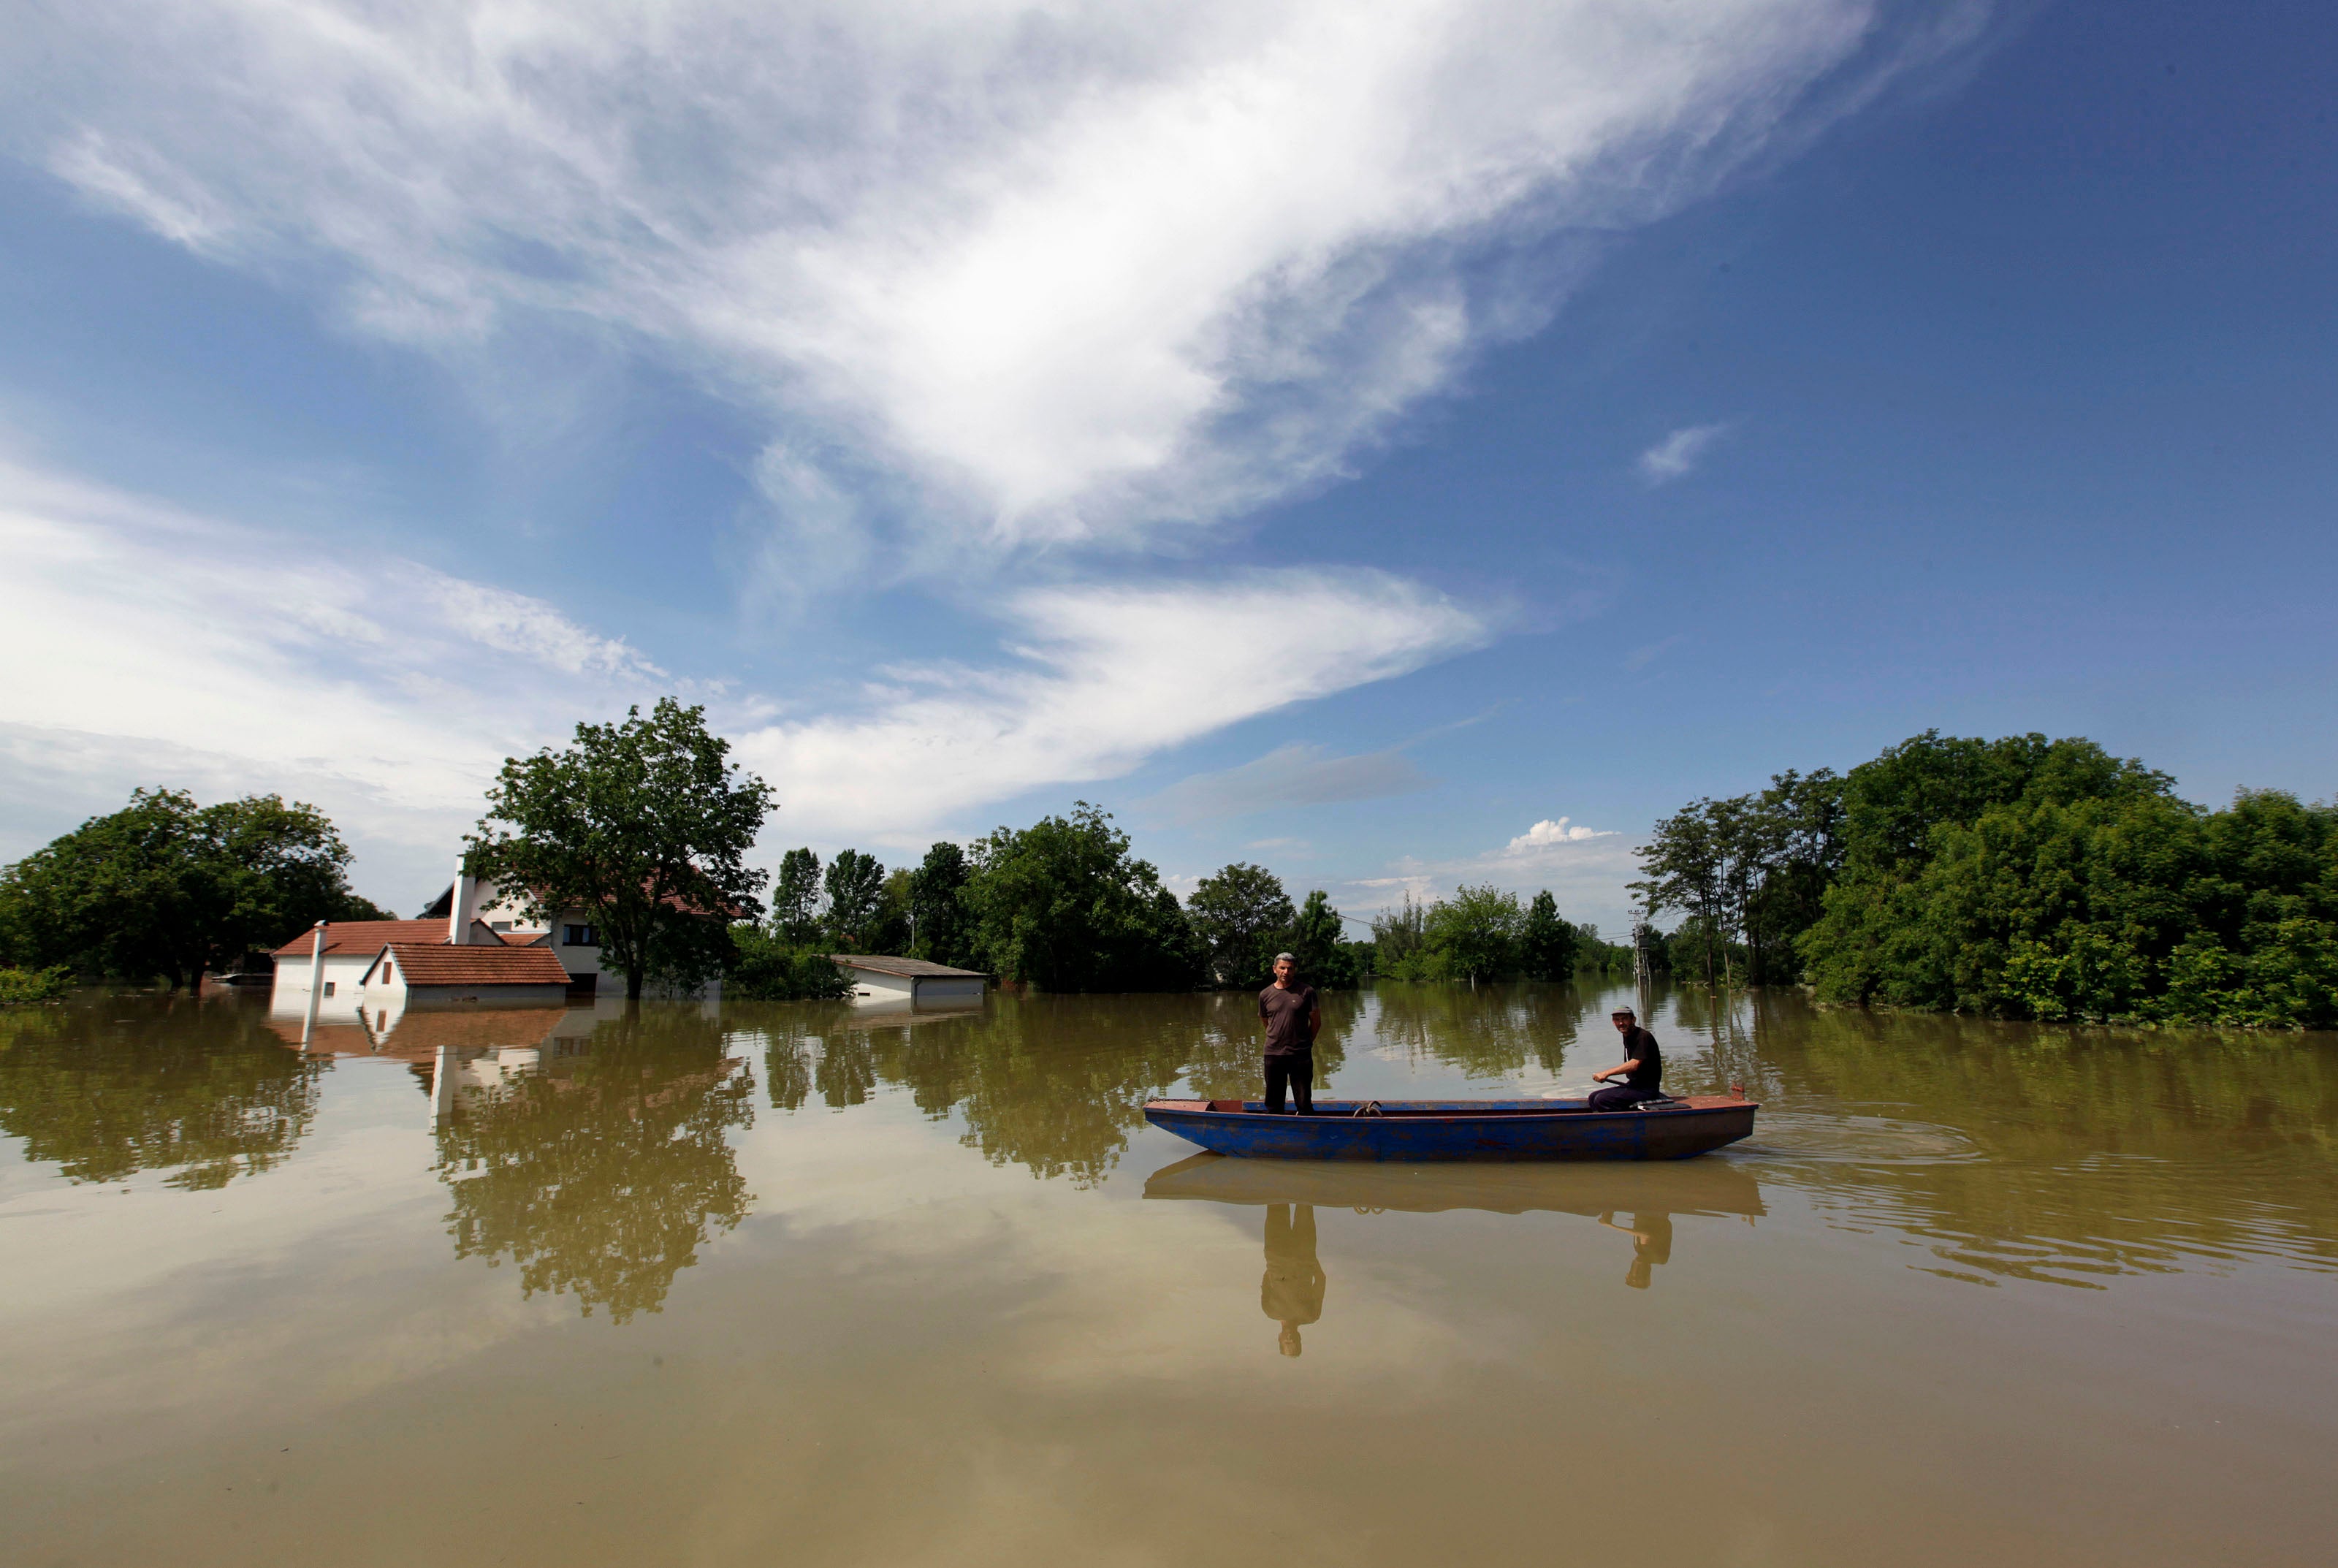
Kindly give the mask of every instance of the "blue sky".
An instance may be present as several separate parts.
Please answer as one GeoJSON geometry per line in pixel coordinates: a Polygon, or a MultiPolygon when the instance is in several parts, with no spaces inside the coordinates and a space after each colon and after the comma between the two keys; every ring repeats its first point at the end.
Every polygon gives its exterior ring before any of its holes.
{"type": "Polygon", "coordinates": [[[764,847],[871,848],[889,860],[1088,799],[1110,808],[1178,887],[1233,858],[1257,859],[1353,912],[1467,881],[1556,889],[1574,917],[1620,922],[1635,841],[1665,811],[1790,768],[1847,767],[1914,731],[2083,733],[2171,771],[2198,800],[2252,786],[2333,793],[2332,505],[2338,489],[2338,131],[2320,67],[2338,48],[2327,7],[1760,0],[932,5],[91,4],[38,14],[0,55],[0,856],[19,854],[147,782],[314,799],[349,832],[361,890],[404,910],[436,890],[497,760],[669,691],[700,701],[783,800],[764,847]]]}

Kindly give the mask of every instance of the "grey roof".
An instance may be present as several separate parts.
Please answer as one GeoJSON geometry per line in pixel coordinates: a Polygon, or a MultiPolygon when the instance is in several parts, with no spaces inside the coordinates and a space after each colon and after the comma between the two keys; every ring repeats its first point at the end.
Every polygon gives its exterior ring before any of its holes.
{"type": "Polygon", "coordinates": [[[839,965],[906,978],[988,978],[986,974],[912,958],[896,956],[831,954],[830,959],[839,965]]]}

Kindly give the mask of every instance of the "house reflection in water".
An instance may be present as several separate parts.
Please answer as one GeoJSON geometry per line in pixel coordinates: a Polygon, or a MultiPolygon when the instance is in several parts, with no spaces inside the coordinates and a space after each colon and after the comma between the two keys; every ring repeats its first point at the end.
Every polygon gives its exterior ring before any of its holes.
{"type": "Polygon", "coordinates": [[[675,1278],[713,1236],[737,1225],[752,1202],[725,1134],[752,1123],[754,1086],[743,1059],[729,1054],[715,1006],[636,1008],[607,1002],[598,1007],[414,1012],[348,1024],[319,1028],[308,1050],[405,1061],[430,1097],[438,1171],[453,1200],[447,1221],[457,1256],[516,1265],[524,1294],[573,1294],[586,1316],[604,1307],[614,1322],[659,1309],[675,1278]]]}

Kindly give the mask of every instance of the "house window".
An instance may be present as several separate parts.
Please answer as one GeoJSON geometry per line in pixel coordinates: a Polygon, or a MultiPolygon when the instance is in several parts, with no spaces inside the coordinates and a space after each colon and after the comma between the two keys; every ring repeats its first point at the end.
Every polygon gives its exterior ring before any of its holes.
{"type": "Polygon", "coordinates": [[[394,976],[392,967],[389,964],[384,963],[381,972],[381,977],[383,984],[388,985],[394,983],[394,976]]]}
{"type": "Polygon", "coordinates": [[[324,995],[329,998],[335,995],[336,982],[327,981],[324,986],[324,995]]]}
{"type": "Polygon", "coordinates": [[[491,928],[497,932],[507,932],[513,929],[513,922],[509,920],[498,920],[491,923],[491,928]]]}
{"type": "Polygon", "coordinates": [[[597,946],[599,943],[596,927],[590,925],[571,924],[564,926],[563,944],[571,946],[597,946]]]}

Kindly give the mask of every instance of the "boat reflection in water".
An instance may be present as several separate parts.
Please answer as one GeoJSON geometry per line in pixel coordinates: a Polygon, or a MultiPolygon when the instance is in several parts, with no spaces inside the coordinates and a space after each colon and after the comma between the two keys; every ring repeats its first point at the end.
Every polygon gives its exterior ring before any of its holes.
{"type": "Polygon", "coordinates": [[[1582,1216],[1630,1237],[1634,1252],[1624,1282],[1634,1289],[1647,1289],[1655,1268],[1670,1260],[1675,1216],[1742,1216],[1749,1224],[1765,1212],[1757,1179],[1744,1167],[1717,1161],[1655,1164],[1559,1165],[1542,1164],[1386,1166],[1344,1162],[1251,1160],[1203,1152],[1156,1171],[1144,1186],[1147,1200],[1191,1200],[1266,1208],[1262,1308],[1282,1326],[1282,1353],[1300,1355],[1299,1327],[1321,1318],[1326,1279],[1316,1254],[1315,1207],[1347,1208],[1363,1215],[1388,1211],[1429,1213],[1465,1210],[1498,1213],[1558,1212],[1582,1216]]]}

